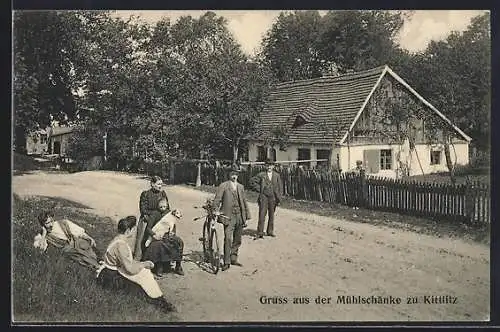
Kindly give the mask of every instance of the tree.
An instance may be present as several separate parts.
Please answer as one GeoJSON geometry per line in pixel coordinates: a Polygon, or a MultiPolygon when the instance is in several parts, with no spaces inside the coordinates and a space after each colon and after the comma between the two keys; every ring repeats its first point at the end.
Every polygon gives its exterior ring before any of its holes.
{"type": "Polygon", "coordinates": [[[393,52],[397,51],[398,47],[394,40],[396,35],[403,25],[404,17],[409,15],[399,11],[363,10],[350,10],[346,11],[330,11],[322,18],[320,34],[318,40],[318,47],[321,59],[331,63],[334,63],[339,73],[344,73],[348,70],[359,71],[379,66],[388,63],[391,59],[393,52]]]}
{"type": "Polygon", "coordinates": [[[270,69],[276,78],[280,81],[287,81],[319,77],[321,74],[324,64],[321,60],[318,50],[318,41],[321,23],[321,18],[318,11],[297,11],[289,13],[281,13],[262,41],[262,53],[260,56],[262,60],[270,69]]]}
{"type": "MultiPolygon", "coordinates": [[[[132,156],[136,141],[141,139],[141,135],[150,135],[156,131],[157,119],[152,114],[156,97],[154,89],[154,68],[144,55],[145,46],[150,37],[150,30],[145,26],[132,19],[127,21],[112,17],[107,13],[87,22],[87,35],[81,47],[85,50],[87,57],[84,64],[87,69],[80,85],[83,95],[80,99],[80,115],[84,120],[87,127],[97,128],[102,135],[107,137],[109,156],[113,159],[121,159],[132,156]]],[[[144,144],[146,155],[152,147],[144,144]]]]}
{"type": "Polygon", "coordinates": [[[472,18],[469,28],[462,33],[454,32],[444,41],[431,42],[423,54],[418,56],[419,61],[414,63],[419,73],[424,71],[427,75],[412,75],[409,80],[419,92],[454,123],[472,137],[478,147],[484,150],[489,148],[490,121],[491,75],[491,47],[489,13],[472,18]]]}
{"type": "Polygon", "coordinates": [[[78,79],[83,69],[78,63],[85,58],[81,51],[80,42],[84,36],[84,14],[79,12],[53,11],[15,11],[13,19],[14,26],[13,51],[15,56],[13,73],[14,79],[14,129],[17,147],[24,147],[26,133],[39,127],[44,127],[50,124],[51,116],[55,119],[63,122],[73,118],[76,113],[75,97],[74,93],[78,84],[78,79]]]}
{"type": "Polygon", "coordinates": [[[163,20],[155,26],[152,38],[154,42],[153,48],[158,60],[158,65],[166,63],[175,64],[158,70],[168,76],[175,94],[161,99],[165,105],[171,105],[172,133],[182,149],[197,157],[212,153],[223,144],[230,142],[234,161],[238,158],[238,153],[241,142],[254,128],[266,93],[271,80],[268,73],[245,56],[229,31],[226,20],[208,11],[198,19],[187,16],[182,17],[172,26],[168,20],[163,20]]]}
{"type": "Polygon", "coordinates": [[[290,13],[282,13],[263,39],[262,44],[261,60],[273,73],[279,81],[284,81],[304,79],[319,77],[325,74],[335,75],[345,73],[349,70],[362,70],[401,60],[403,53],[395,41],[395,37],[401,28],[405,17],[409,16],[412,12],[369,10],[350,10],[346,11],[330,11],[322,18],[317,11],[297,11],[290,13]]]}
{"type": "Polygon", "coordinates": [[[228,77],[222,97],[219,100],[217,110],[214,114],[214,120],[218,135],[217,139],[225,142],[229,142],[232,148],[232,158],[234,164],[238,159],[239,149],[243,140],[253,134],[259,121],[260,115],[262,110],[272,81],[269,73],[263,68],[256,63],[250,62],[240,62],[234,67],[235,71],[228,77]]]}

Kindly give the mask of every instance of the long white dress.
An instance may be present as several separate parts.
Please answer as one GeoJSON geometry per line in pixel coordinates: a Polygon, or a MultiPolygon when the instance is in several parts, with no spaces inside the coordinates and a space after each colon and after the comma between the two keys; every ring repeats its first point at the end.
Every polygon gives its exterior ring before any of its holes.
{"type": "Polygon", "coordinates": [[[123,277],[141,286],[148,296],[152,298],[157,298],[163,295],[161,290],[150,269],[143,268],[140,269],[139,273],[133,275],[127,272],[125,268],[124,269],[125,264],[137,264],[140,262],[134,262],[132,250],[127,242],[118,236],[109,245],[104,256],[104,266],[109,269],[117,271],[123,277]]]}

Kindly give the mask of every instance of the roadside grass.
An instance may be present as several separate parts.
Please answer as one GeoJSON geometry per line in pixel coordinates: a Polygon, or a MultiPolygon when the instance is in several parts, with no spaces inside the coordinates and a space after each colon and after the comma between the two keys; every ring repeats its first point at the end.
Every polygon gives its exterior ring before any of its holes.
{"type": "MultiPolygon", "coordinates": [[[[442,238],[459,238],[468,241],[489,245],[490,241],[490,224],[484,225],[471,226],[457,221],[437,220],[430,219],[412,216],[389,212],[377,211],[361,208],[358,210],[354,210],[350,207],[344,205],[321,202],[298,200],[288,197],[284,197],[281,203],[281,207],[298,211],[355,222],[394,228],[424,234],[436,236],[442,238]]],[[[216,187],[204,185],[198,188],[193,186],[183,185],[187,187],[215,194],[216,187]]],[[[246,190],[246,197],[249,202],[257,203],[258,193],[250,190],[246,190]]],[[[253,220],[259,217],[253,216],[253,220]]]]}
{"type": "Polygon", "coordinates": [[[59,250],[50,246],[44,254],[33,248],[33,237],[41,231],[36,219],[39,212],[45,209],[53,208],[55,217],[65,217],[85,228],[88,234],[96,240],[98,257],[102,253],[116,232],[114,223],[99,216],[86,212],[84,206],[64,199],[44,197],[34,197],[23,199],[14,194],[13,201],[12,236],[12,323],[43,323],[50,322],[81,323],[128,322],[168,322],[176,320],[174,314],[166,314],[150,304],[142,297],[134,296],[125,292],[103,288],[96,283],[94,272],[62,257],[59,250]]]}
{"type": "MultiPolygon", "coordinates": [[[[445,184],[452,184],[448,173],[436,173],[434,174],[430,174],[413,176],[408,179],[413,180],[420,182],[430,183],[445,184]]],[[[483,184],[491,184],[490,176],[489,171],[488,173],[476,174],[468,174],[469,179],[473,182],[479,182],[483,184]]],[[[467,175],[456,175],[456,184],[466,184],[467,175]]]]}

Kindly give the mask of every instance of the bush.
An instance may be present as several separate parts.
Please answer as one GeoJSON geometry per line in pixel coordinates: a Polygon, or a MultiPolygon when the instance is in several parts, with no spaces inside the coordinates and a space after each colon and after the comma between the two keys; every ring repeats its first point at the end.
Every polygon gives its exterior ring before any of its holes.
{"type": "Polygon", "coordinates": [[[13,168],[18,171],[27,171],[36,170],[40,169],[40,166],[32,157],[14,152],[13,157],[13,168]]]}
{"type": "Polygon", "coordinates": [[[476,155],[472,156],[470,160],[469,165],[474,168],[489,168],[491,158],[490,153],[486,152],[478,152],[476,155]]]}
{"type": "Polygon", "coordinates": [[[457,176],[478,175],[488,175],[490,174],[490,170],[489,165],[487,166],[481,166],[469,164],[467,165],[457,165],[455,168],[455,175],[457,176]]]}

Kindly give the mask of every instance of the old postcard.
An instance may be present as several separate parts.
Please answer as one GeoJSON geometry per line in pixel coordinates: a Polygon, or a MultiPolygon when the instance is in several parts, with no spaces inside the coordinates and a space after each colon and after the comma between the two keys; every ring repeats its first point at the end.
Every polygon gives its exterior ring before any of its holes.
{"type": "Polygon", "coordinates": [[[292,323],[321,322],[326,325],[353,322],[485,322],[490,320],[490,150],[491,42],[490,11],[478,10],[310,10],[306,11],[264,10],[163,11],[13,10],[13,100],[12,324],[54,323],[99,324],[110,323],[292,323]]]}

